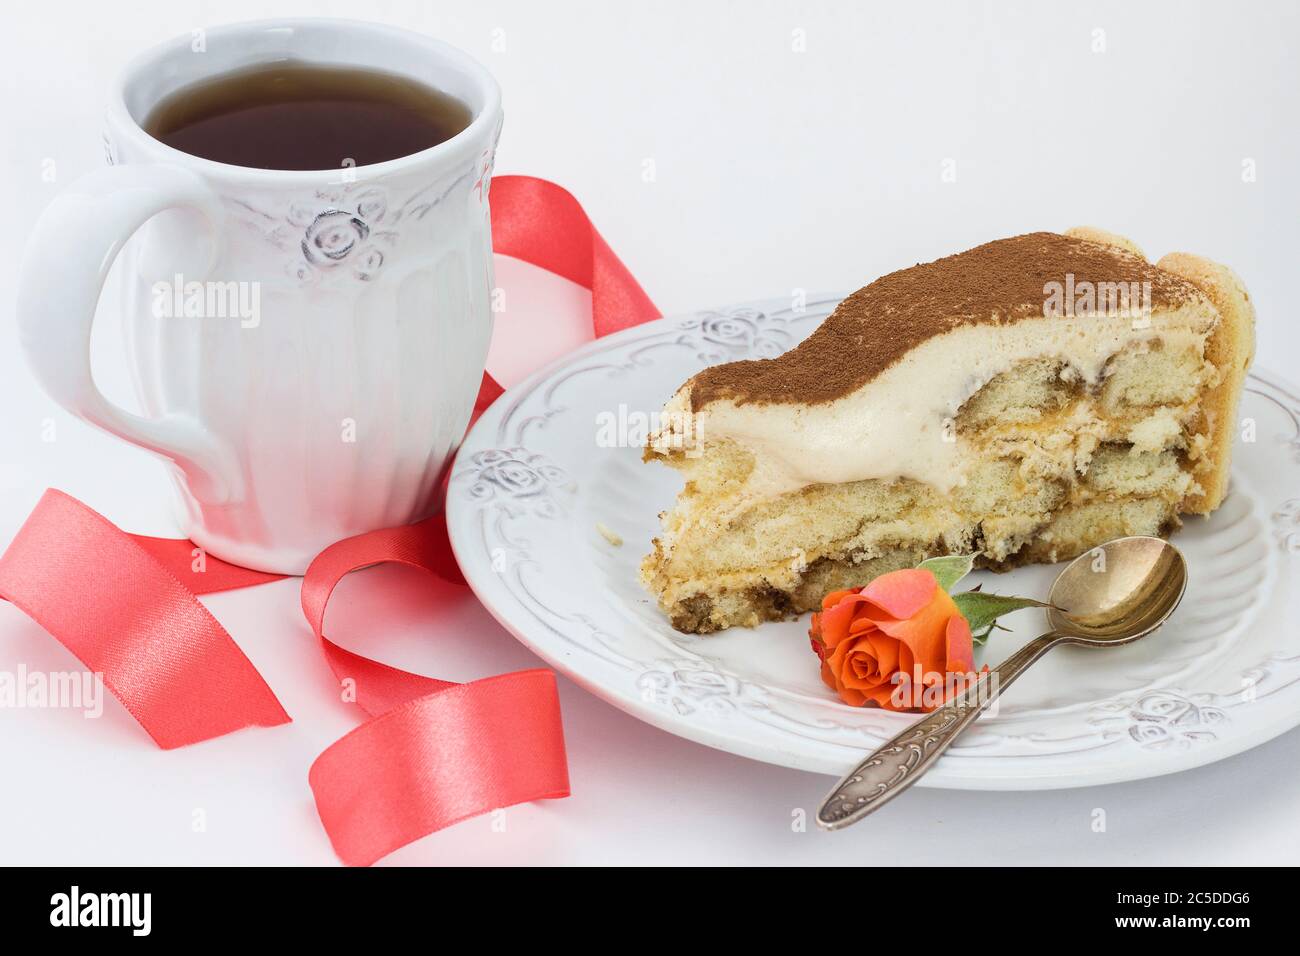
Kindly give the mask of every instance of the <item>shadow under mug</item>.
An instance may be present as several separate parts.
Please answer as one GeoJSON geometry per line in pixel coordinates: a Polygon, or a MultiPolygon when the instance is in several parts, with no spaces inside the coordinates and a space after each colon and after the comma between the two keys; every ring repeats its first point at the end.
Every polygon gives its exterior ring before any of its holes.
{"type": "Polygon", "coordinates": [[[421,519],[437,508],[440,481],[469,421],[479,388],[492,328],[492,264],[488,190],[502,116],[498,86],[488,72],[465,54],[429,37],[375,24],[309,19],[247,23],[208,30],[202,52],[185,36],[134,59],[110,96],[105,137],[109,168],[83,177],[51,203],[35,227],[21,267],[17,307],[23,346],[38,380],[55,401],[84,420],[168,459],[180,500],[182,529],[197,545],[221,559],[264,571],[297,574],[327,545],[351,535],[421,519]],[[190,156],[151,138],[140,125],[162,97],[205,78],[284,58],[395,73],[448,93],[468,105],[473,121],[455,137],[419,153],[370,166],[301,172],[242,168],[190,156]],[[92,381],[89,352],[92,321],[105,277],[122,251],[125,337],[142,416],[111,404],[92,381]]]}

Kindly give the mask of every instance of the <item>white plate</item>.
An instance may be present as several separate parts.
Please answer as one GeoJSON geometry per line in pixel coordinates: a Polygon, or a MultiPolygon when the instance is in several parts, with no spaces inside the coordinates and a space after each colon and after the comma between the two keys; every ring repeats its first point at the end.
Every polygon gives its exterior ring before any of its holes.
{"type": "MultiPolygon", "coordinates": [[[[476,423],[458,455],[450,483],[448,513],[452,545],[469,584],[490,612],[531,650],[592,692],[655,726],[722,750],[794,768],[839,775],[915,717],[842,704],[823,684],[806,636],[807,618],[702,637],[676,633],[638,582],[637,567],[681,483],[668,467],[642,463],[637,446],[609,447],[609,421],[622,422],[634,442],[641,417],[658,411],[680,383],[708,364],[779,354],[811,332],[838,302],[829,297],[794,310],[788,302],[767,302],[657,321],[593,342],[507,391],[476,423]],[[612,546],[596,529],[600,523],[623,537],[622,547],[612,546]]],[[[1190,562],[1186,601],[1159,633],[1130,647],[1101,650],[1059,648],[1042,660],[922,779],[926,785],[978,789],[1032,789],[1091,785],[1148,777],[1202,765],[1253,747],[1300,723],[1300,454],[1300,390],[1256,370],[1246,385],[1230,495],[1210,519],[1192,518],[1174,538],[1190,562]]],[[[1025,610],[1006,619],[1013,632],[996,633],[975,661],[996,662],[1044,628],[1040,614],[1025,610]]],[[[1058,569],[1032,566],[1003,576],[980,572],[975,578],[1002,593],[1043,595],[1058,569]]]]}

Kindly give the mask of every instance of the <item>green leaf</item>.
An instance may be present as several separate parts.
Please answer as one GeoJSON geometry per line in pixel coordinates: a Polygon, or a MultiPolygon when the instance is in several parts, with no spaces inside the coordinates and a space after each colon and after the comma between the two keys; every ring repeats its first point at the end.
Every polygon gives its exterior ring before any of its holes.
{"type": "Polygon", "coordinates": [[[981,634],[980,644],[987,638],[998,617],[1027,607],[1047,607],[1048,605],[1033,599],[999,595],[982,592],[970,591],[953,596],[954,603],[967,620],[973,635],[981,634]]]}
{"type": "Polygon", "coordinates": [[[930,571],[944,590],[949,591],[968,574],[972,571],[976,554],[954,555],[930,558],[921,562],[917,567],[930,571]]]}

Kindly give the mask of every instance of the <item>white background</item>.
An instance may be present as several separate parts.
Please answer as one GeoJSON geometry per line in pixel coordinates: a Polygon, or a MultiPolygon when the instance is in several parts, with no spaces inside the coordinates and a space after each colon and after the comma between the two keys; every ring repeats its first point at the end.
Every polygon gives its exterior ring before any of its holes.
{"type": "MultiPolygon", "coordinates": [[[[0,36],[0,145],[5,201],[0,257],[0,545],[8,541],[47,485],[67,490],[130,531],[176,535],[163,468],[154,460],[70,418],[39,393],[18,354],[12,307],[18,257],[32,221],[60,187],[102,163],[99,116],[108,82],[131,53],[174,35],[223,22],[276,15],[366,16],[438,35],[481,59],[502,82],[507,118],[496,169],[553,178],[572,190],[663,311],[672,313],[759,297],[854,288],[884,272],[1004,235],[1090,223],[1133,237],[1152,257],[1181,248],[1230,263],[1243,275],[1258,305],[1260,363],[1290,377],[1300,341],[1294,322],[1300,144],[1300,17],[1294,4],[1118,3],[564,3],[59,3],[9,4],[0,36]],[[946,159],[955,160],[956,182],[940,180],[946,159]],[[57,441],[41,441],[45,420],[55,421],[57,441]],[[1257,181],[1243,182],[1245,160],[1253,160],[1257,181]]],[[[792,829],[792,812],[813,808],[832,781],[719,753],[646,726],[560,680],[574,797],[508,810],[504,834],[478,817],[392,854],[386,864],[443,863],[1294,863],[1300,860],[1300,732],[1208,768],[1139,783],[1034,794],[916,790],[867,823],[834,836],[792,829]],[[1096,808],[1106,811],[1106,832],[1092,830],[1096,808]]],[[[111,697],[99,721],[60,710],[0,710],[0,863],[335,863],[312,802],[306,771],[317,754],[360,720],[344,702],[300,612],[296,580],[203,599],[261,671],[295,720],[288,727],[250,730],[176,752],[161,752],[111,697]]],[[[353,574],[331,604],[330,633],[358,651],[419,672],[462,681],[538,663],[493,622],[468,592],[399,569],[353,574]]],[[[498,260],[498,281],[509,293],[489,366],[508,382],[587,336],[586,293],[511,260],[498,260]]],[[[13,607],[0,603],[0,669],[75,670],[74,658],[13,607]]],[[[95,373],[110,396],[130,402],[117,325],[106,305],[95,337],[95,373]]]]}

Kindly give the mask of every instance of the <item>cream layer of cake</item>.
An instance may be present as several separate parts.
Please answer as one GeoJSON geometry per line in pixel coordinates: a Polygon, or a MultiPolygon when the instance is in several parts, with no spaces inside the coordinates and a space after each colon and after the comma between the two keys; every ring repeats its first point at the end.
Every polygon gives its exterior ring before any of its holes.
{"type": "MultiPolygon", "coordinates": [[[[758,498],[785,494],[814,484],[911,477],[946,493],[964,484],[981,451],[956,431],[957,416],[967,401],[997,376],[1038,358],[1059,362],[1061,379],[1096,389],[1114,356],[1148,353],[1153,347],[1177,356],[1176,361],[1199,365],[1203,361],[1205,341],[1216,319],[1215,313],[1203,303],[1138,318],[1087,315],[1070,318],[1027,320],[1003,326],[963,326],[924,342],[867,384],[841,398],[813,405],[745,403],[720,398],[693,412],[689,382],[664,407],[665,428],[650,437],[650,447],[659,455],[696,443],[734,442],[754,456],[754,466],[738,493],[737,507],[758,498]]],[[[1180,429],[1166,406],[1133,423],[1130,439],[1137,448],[1160,450],[1180,429]]],[[[1195,375],[1184,379],[1184,399],[1194,398],[1202,383],[1195,375]]]]}

